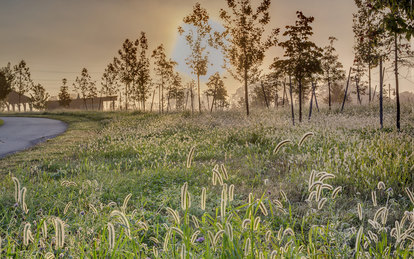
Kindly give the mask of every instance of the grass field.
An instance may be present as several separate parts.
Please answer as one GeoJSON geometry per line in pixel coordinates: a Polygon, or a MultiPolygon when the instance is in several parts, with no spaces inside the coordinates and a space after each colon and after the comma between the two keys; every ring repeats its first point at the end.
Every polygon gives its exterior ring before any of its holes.
{"type": "Polygon", "coordinates": [[[414,114],[412,109],[404,108],[401,134],[394,130],[394,113],[390,107],[385,108],[385,128],[378,131],[377,109],[356,107],[343,114],[324,111],[315,114],[311,121],[292,127],[288,111],[256,111],[248,119],[240,112],[235,111],[191,116],[187,113],[162,115],[133,112],[67,112],[45,113],[34,115],[60,119],[70,124],[65,134],[24,152],[0,160],[0,257],[29,257],[160,258],[246,258],[349,257],[362,256],[378,258],[404,256],[414,256],[414,195],[414,157],[413,153],[414,114]]]}

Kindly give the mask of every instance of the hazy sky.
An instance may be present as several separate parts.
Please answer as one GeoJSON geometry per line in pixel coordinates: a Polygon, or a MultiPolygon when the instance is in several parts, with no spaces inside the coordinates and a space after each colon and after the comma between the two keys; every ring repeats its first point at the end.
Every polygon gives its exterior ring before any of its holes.
{"type": "MultiPolygon", "coordinates": [[[[111,61],[126,38],[136,39],[141,31],[146,31],[152,49],[163,42],[169,55],[176,57],[187,55],[179,52],[180,48],[178,38],[177,28],[182,22],[183,17],[191,12],[196,0],[65,0],[0,0],[0,66],[6,65],[9,61],[15,64],[24,58],[31,69],[34,81],[42,84],[53,94],[57,93],[61,83],[61,79],[65,77],[72,83],[83,67],[87,67],[95,81],[99,84],[102,73],[107,64],[111,61]]],[[[283,27],[289,24],[293,24],[296,18],[295,12],[300,9],[306,16],[315,16],[314,29],[314,40],[320,46],[328,45],[328,36],[334,36],[339,39],[335,46],[345,67],[349,67],[353,59],[352,13],[356,10],[353,0],[273,0],[271,7],[271,23],[268,28],[283,27]]],[[[212,19],[219,22],[218,15],[220,8],[226,7],[226,0],[198,0],[207,9],[212,19]]],[[[274,48],[267,53],[266,64],[282,53],[280,49],[274,48]]],[[[234,80],[228,80],[227,85],[231,93],[239,86],[234,80]]],[[[402,79],[402,90],[413,89],[413,83],[402,79]]]]}

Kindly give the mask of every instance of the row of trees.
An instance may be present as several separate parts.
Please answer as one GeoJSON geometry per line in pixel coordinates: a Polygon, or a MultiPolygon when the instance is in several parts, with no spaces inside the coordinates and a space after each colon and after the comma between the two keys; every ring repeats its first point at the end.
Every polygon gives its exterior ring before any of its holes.
{"type": "MultiPolygon", "coordinates": [[[[24,60],[23,60],[18,63],[19,64],[12,66],[9,62],[6,67],[0,68],[0,102],[2,106],[7,105],[5,102],[7,96],[13,91],[17,92],[18,98],[18,111],[21,111],[21,102],[22,97],[26,94],[30,94],[30,106],[36,109],[41,110],[45,108],[46,102],[49,97],[49,95],[41,84],[35,84],[31,78],[31,74],[29,68],[24,60]]],[[[26,106],[23,107],[26,109],[26,106]]]]}

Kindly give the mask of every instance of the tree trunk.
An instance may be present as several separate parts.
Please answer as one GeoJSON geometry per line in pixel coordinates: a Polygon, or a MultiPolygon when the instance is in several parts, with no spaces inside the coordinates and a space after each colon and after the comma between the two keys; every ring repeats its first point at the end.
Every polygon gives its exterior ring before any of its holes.
{"type": "Polygon", "coordinates": [[[286,88],[286,81],[285,83],[286,79],[283,84],[284,86],[283,92],[282,105],[284,108],[285,102],[286,88]]]}
{"type": "Polygon", "coordinates": [[[395,67],[394,71],[395,73],[396,91],[395,90],[396,98],[396,106],[397,111],[396,124],[398,131],[400,131],[400,107],[399,88],[399,82],[398,63],[398,40],[397,35],[395,32],[394,47],[394,54],[395,58],[394,63],[395,61],[395,67]]]}
{"type": "Polygon", "coordinates": [[[289,76],[290,93],[291,111],[293,125],[295,125],[294,109],[293,98],[292,91],[292,87],[291,76],[289,76]]]}
{"type": "Polygon", "coordinates": [[[383,65],[382,60],[382,56],[380,59],[380,77],[379,96],[380,114],[380,121],[381,129],[383,129],[383,71],[382,69],[383,65]]]}
{"type": "Polygon", "coordinates": [[[125,110],[128,110],[128,95],[129,83],[127,83],[125,89],[125,110]]]}
{"type": "Polygon", "coordinates": [[[312,81],[312,93],[310,102],[309,113],[308,120],[310,121],[312,113],[313,104],[314,90],[314,84],[312,81]]]}
{"type": "Polygon", "coordinates": [[[343,112],[344,107],[346,100],[348,92],[350,78],[352,67],[349,69],[348,80],[347,78],[347,83],[346,87],[343,101],[341,109],[341,112],[343,112]]]}
{"type": "Polygon", "coordinates": [[[329,71],[328,69],[328,102],[329,110],[331,110],[331,85],[329,71]]]}
{"type": "Polygon", "coordinates": [[[200,86],[200,77],[199,79],[200,75],[198,74],[197,73],[198,87],[198,99],[199,113],[201,113],[201,101],[200,86]]]}
{"type": "Polygon", "coordinates": [[[261,86],[265,101],[266,106],[269,110],[269,103],[268,102],[266,93],[264,88],[263,81],[261,81],[261,86]]]}
{"type": "Polygon", "coordinates": [[[299,123],[303,122],[302,121],[302,79],[299,79],[298,84],[299,82],[299,97],[298,95],[299,103],[299,123]]]}
{"type": "Polygon", "coordinates": [[[245,95],[245,100],[247,116],[249,116],[249,109],[248,92],[248,75],[247,66],[245,63],[244,70],[244,79],[245,87],[244,85],[245,95]]]}
{"type": "Polygon", "coordinates": [[[357,96],[359,104],[361,105],[362,103],[360,95],[359,85],[359,81],[357,77],[356,79],[356,82],[357,96]]]}
{"type": "Polygon", "coordinates": [[[319,113],[319,110],[320,112],[317,99],[316,94],[316,84],[315,82],[315,86],[313,90],[313,96],[315,99],[315,104],[319,113]]]}
{"type": "Polygon", "coordinates": [[[371,61],[369,60],[368,68],[369,72],[368,76],[369,74],[369,103],[370,103],[372,99],[371,98],[371,61]]]}
{"type": "Polygon", "coordinates": [[[194,97],[193,90],[191,87],[191,93],[190,91],[191,97],[191,112],[193,115],[194,111],[194,97]]]}

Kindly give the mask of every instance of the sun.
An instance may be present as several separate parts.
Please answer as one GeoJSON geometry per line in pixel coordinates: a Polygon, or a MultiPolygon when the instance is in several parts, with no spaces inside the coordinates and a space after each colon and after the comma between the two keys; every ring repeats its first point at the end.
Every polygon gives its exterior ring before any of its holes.
{"type": "MultiPolygon", "coordinates": [[[[192,74],[192,70],[188,66],[186,63],[186,58],[191,54],[191,50],[187,44],[186,40],[184,35],[180,35],[177,31],[176,41],[172,53],[172,59],[178,63],[177,67],[177,71],[188,77],[192,79],[196,79],[196,75],[192,74]]],[[[206,82],[210,76],[217,72],[221,74],[225,71],[223,67],[224,65],[224,57],[221,51],[205,44],[208,46],[205,50],[209,53],[208,57],[210,65],[208,67],[206,76],[201,76],[200,79],[202,82],[206,82]]],[[[209,23],[213,31],[217,31],[221,32],[225,30],[222,25],[210,19],[209,23]]],[[[192,29],[192,25],[182,24],[181,26],[184,30],[188,30],[192,29]]]]}

